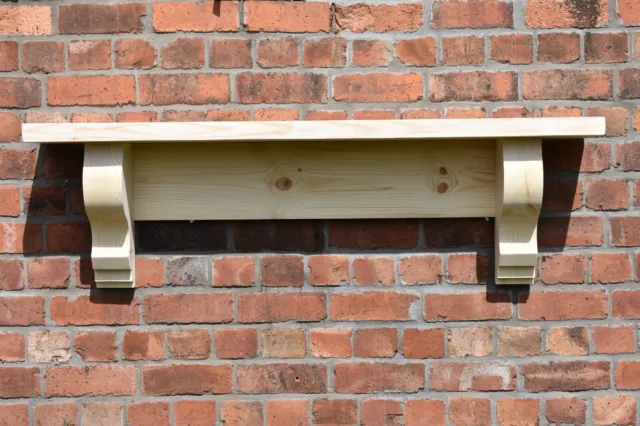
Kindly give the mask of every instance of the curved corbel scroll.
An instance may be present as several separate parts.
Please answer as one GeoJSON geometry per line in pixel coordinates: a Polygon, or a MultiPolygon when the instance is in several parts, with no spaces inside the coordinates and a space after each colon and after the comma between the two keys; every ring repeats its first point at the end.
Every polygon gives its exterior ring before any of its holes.
{"type": "Polygon", "coordinates": [[[537,239],[537,225],[542,203],[543,187],[543,169],[541,139],[530,138],[525,139],[498,139],[497,144],[497,162],[496,221],[495,228],[496,240],[495,244],[496,256],[496,284],[532,284],[534,280],[538,254],[537,239]]]}
{"type": "Polygon", "coordinates": [[[100,288],[130,288],[134,286],[134,247],[131,210],[131,143],[105,143],[103,144],[85,144],[85,152],[83,172],[83,181],[85,208],[91,225],[92,237],[92,250],[91,254],[96,284],[100,288]]]}

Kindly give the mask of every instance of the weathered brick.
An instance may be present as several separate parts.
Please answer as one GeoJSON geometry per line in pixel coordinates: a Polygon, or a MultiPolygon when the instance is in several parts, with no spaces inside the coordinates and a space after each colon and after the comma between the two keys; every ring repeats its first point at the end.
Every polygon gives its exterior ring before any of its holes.
{"type": "Polygon", "coordinates": [[[15,367],[0,367],[0,398],[17,398],[40,397],[40,370],[37,368],[15,367]]]}
{"type": "Polygon", "coordinates": [[[457,36],[453,37],[444,37],[441,39],[442,47],[442,64],[449,66],[474,65],[481,65],[485,62],[484,47],[484,38],[473,36],[457,36]]]}
{"type": "Polygon", "coordinates": [[[257,110],[254,114],[254,121],[290,121],[299,120],[299,112],[297,109],[281,108],[265,108],[257,110]]]}
{"type": "Polygon", "coordinates": [[[640,217],[614,217],[610,221],[611,244],[618,246],[636,246],[640,245],[640,217]]]}
{"type": "Polygon", "coordinates": [[[487,284],[490,274],[490,264],[488,256],[477,254],[457,254],[448,256],[447,265],[447,281],[456,284],[487,284]]]}
{"type": "Polygon", "coordinates": [[[52,34],[52,17],[51,6],[32,6],[24,5],[16,6],[4,5],[0,7],[0,34],[7,36],[46,36],[52,34]]]}
{"type": "Polygon", "coordinates": [[[394,45],[394,53],[396,58],[402,63],[408,66],[436,66],[436,40],[432,37],[421,37],[419,38],[407,39],[398,41],[394,45]]]}
{"type": "Polygon", "coordinates": [[[76,40],[69,42],[69,50],[68,54],[69,68],[72,70],[105,70],[111,68],[111,42],[108,40],[76,40]]]}
{"type": "Polygon", "coordinates": [[[244,24],[248,31],[278,32],[285,33],[296,33],[329,32],[331,16],[329,3],[319,2],[304,3],[267,1],[262,1],[258,2],[249,2],[245,4],[244,24]]]}
{"type": "Polygon", "coordinates": [[[127,424],[131,426],[144,426],[148,425],[163,426],[170,426],[169,412],[170,408],[168,402],[145,402],[141,403],[132,403],[127,406],[127,424]]]}
{"type": "Polygon", "coordinates": [[[0,269],[2,272],[0,275],[0,290],[6,291],[21,290],[24,288],[24,267],[22,259],[0,259],[0,269]]]}
{"type": "Polygon", "coordinates": [[[271,400],[266,402],[266,412],[267,426],[310,426],[309,411],[310,413],[309,401],[300,399],[298,400],[271,400]]]}
{"type": "Polygon", "coordinates": [[[437,0],[432,7],[432,26],[437,29],[454,28],[509,28],[513,27],[513,4],[510,2],[495,0],[437,0]]]}
{"type": "Polygon", "coordinates": [[[469,321],[507,319],[511,318],[512,314],[512,308],[509,294],[505,293],[483,293],[439,294],[426,294],[424,300],[424,313],[426,321],[469,321]]]}
{"type": "Polygon", "coordinates": [[[540,220],[538,234],[538,244],[541,246],[551,247],[568,246],[598,246],[602,244],[604,240],[604,223],[601,217],[592,217],[575,216],[571,217],[545,217],[540,220]]]}
{"type": "Polygon", "coordinates": [[[142,31],[143,27],[141,18],[147,14],[146,5],[142,3],[119,3],[117,4],[83,4],[61,5],[58,10],[58,32],[61,34],[98,34],[105,33],[109,34],[120,33],[137,33],[142,31]]]}
{"type": "Polygon", "coordinates": [[[267,74],[253,73],[242,73],[237,76],[236,82],[238,99],[240,103],[249,104],[269,103],[274,104],[301,103],[327,103],[327,79],[325,75],[309,73],[271,73],[267,74]]]}
{"type": "Polygon", "coordinates": [[[307,262],[308,262],[309,272],[308,280],[309,284],[316,286],[335,286],[347,284],[350,282],[349,260],[347,256],[337,255],[318,255],[314,256],[309,256],[307,262]]]}
{"type": "Polygon", "coordinates": [[[162,113],[161,121],[170,122],[184,122],[205,121],[205,111],[197,111],[189,110],[185,111],[181,110],[169,110],[162,113]]]}
{"type": "Polygon", "coordinates": [[[331,294],[331,319],[335,321],[404,321],[410,319],[410,308],[411,304],[419,299],[418,295],[405,293],[368,291],[363,293],[353,294],[331,294]]]}
{"type": "Polygon", "coordinates": [[[575,319],[603,319],[607,317],[607,311],[608,299],[606,291],[532,291],[528,295],[520,294],[519,318],[525,320],[549,320],[553,321],[575,319]]]}
{"type": "Polygon", "coordinates": [[[321,358],[347,358],[351,356],[351,329],[339,328],[327,328],[325,329],[315,328],[310,330],[310,351],[313,356],[321,358]]]}
{"type": "Polygon", "coordinates": [[[7,362],[16,362],[25,360],[25,342],[24,335],[17,332],[6,332],[4,333],[0,333],[0,361],[7,362]]]}
{"type": "Polygon", "coordinates": [[[29,362],[38,363],[58,362],[62,363],[70,360],[70,341],[67,332],[61,331],[50,332],[48,331],[33,331],[28,334],[28,338],[27,353],[29,362]]]}
{"type": "Polygon", "coordinates": [[[586,424],[586,402],[575,398],[567,397],[559,397],[557,398],[552,398],[547,400],[545,406],[546,417],[549,422],[560,424],[565,423],[586,424]]]}
{"type": "Polygon", "coordinates": [[[551,328],[547,333],[546,340],[546,348],[549,352],[560,355],[571,356],[584,356],[589,354],[589,333],[587,328],[581,326],[571,327],[572,328],[562,327],[551,328]]]}
{"type": "Polygon", "coordinates": [[[157,258],[141,258],[139,257],[135,259],[135,270],[136,274],[135,279],[136,287],[161,287],[164,283],[164,264],[162,260],[157,258]]]}
{"type": "Polygon", "coordinates": [[[539,99],[559,100],[563,99],[572,100],[606,100],[612,98],[612,72],[605,70],[541,70],[539,71],[529,71],[524,73],[523,78],[523,94],[525,99],[534,100],[539,99]]]}
{"type": "Polygon", "coordinates": [[[585,256],[581,254],[557,254],[553,255],[546,255],[542,257],[541,264],[542,273],[541,278],[545,284],[577,284],[584,283],[585,279],[586,266],[587,262],[585,256]]]}
{"type": "Polygon", "coordinates": [[[614,317],[626,319],[640,319],[640,290],[620,290],[612,292],[612,313],[614,317]]]}
{"type": "Polygon", "coordinates": [[[389,286],[395,284],[395,278],[394,261],[392,258],[378,257],[363,257],[354,259],[353,264],[353,271],[355,283],[362,286],[381,285],[389,286]]]}
{"type": "Polygon", "coordinates": [[[223,424],[229,426],[263,426],[263,403],[259,401],[222,401],[221,416],[223,424]]]}
{"type": "Polygon", "coordinates": [[[172,259],[166,261],[166,281],[168,285],[177,286],[193,286],[206,284],[209,279],[207,279],[207,268],[206,259],[199,257],[189,257],[185,256],[172,259]]]}
{"type": "Polygon", "coordinates": [[[368,399],[362,401],[360,405],[361,414],[360,417],[362,426],[402,426],[403,412],[401,401],[386,399],[368,399]]]}
{"type": "MultiPolygon", "coordinates": [[[[41,225],[35,224],[12,223],[8,222],[4,223],[0,223],[0,253],[36,253],[42,251],[42,242],[43,234],[41,225]]],[[[0,150],[0,176],[3,162],[2,150],[0,150]]],[[[11,159],[10,155],[8,158],[11,159]]]]}
{"type": "Polygon", "coordinates": [[[540,405],[539,401],[536,399],[510,398],[501,398],[497,404],[497,421],[499,426],[519,426],[534,425],[538,424],[540,405]]]}
{"type": "Polygon", "coordinates": [[[225,32],[233,32],[238,30],[239,20],[239,12],[238,8],[239,4],[237,1],[227,1],[217,4],[212,1],[205,1],[201,3],[187,2],[155,2],[152,7],[153,9],[153,28],[155,32],[163,33],[168,32],[212,32],[216,31],[225,32]]]}
{"type": "Polygon", "coordinates": [[[223,69],[232,68],[251,68],[253,63],[252,56],[252,44],[251,40],[235,39],[221,39],[217,40],[213,39],[210,44],[209,63],[210,67],[223,69]]]}
{"type": "Polygon", "coordinates": [[[253,285],[255,281],[255,266],[253,257],[230,257],[226,258],[215,259],[213,267],[213,286],[245,287],[253,285]]]}
{"type": "Polygon", "coordinates": [[[627,109],[622,107],[599,107],[595,108],[589,108],[586,113],[587,116],[592,117],[606,117],[606,127],[605,136],[613,137],[620,136],[625,136],[627,132],[629,113],[627,109]]]}
{"type": "Polygon", "coordinates": [[[416,31],[422,26],[423,6],[421,3],[382,4],[379,5],[361,3],[346,5],[335,4],[335,20],[337,31],[343,31],[347,30],[356,33],[361,33],[366,31],[382,33],[395,31],[400,32],[411,32],[416,31]]]}
{"type": "Polygon", "coordinates": [[[403,357],[411,359],[442,358],[445,354],[444,333],[444,329],[422,329],[410,328],[404,330],[401,341],[403,357]]]}
{"type": "Polygon", "coordinates": [[[505,34],[505,35],[490,36],[490,55],[492,60],[501,63],[507,63],[513,65],[524,65],[533,63],[533,40],[531,35],[523,34],[505,34]]]}
{"type": "Polygon", "coordinates": [[[576,33],[543,33],[538,35],[538,62],[565,63],[572,63],[580,59],[580,35],[576,33]]]}
{"type": "Polygon", "coordinates": [[[400,260],[399,271],[401,278],[403,284],[413,285],[422,284],[439,284],[442,280],[443,272],[442,259],[437,255],[417,255],[404,258],[400,260]]]}
{"type": "Polygon", "coordinates": [[[367,358],[389,358],[394,357],[398,350],[398,341],[397,330],[394,328],[367,328],[365,329],[359,329],[355,331],[354,340],[354,355],[358,357],[367,358]]]}
{"type": "Polygon", "coordinates": [[[118,360],[117,352],[116,333],[108,331],[89,331],[87,332],[81,332],[76,334],[74,340],[75,350],[84,362],[110,362],[118,360]]]}
{"type": "Polygon", "coordinates": [[[304,283],[304,272],[303,257],[298,255],[267,255],[261,259],[260,264],[262,284],[271,287],[301,287],[304,283]]]}
{"type": "Polygon", "coordinates": [[[198,69],[204,67],[205,57],[205,44],[203,38],[179,38],[161,48],[161,67],[165,69],[198,69]]]}
{"type": "Polygon", "coordinates": [[[226,292],[224,293],[198,294],[161,294],[151,295],[146,297],[144,303],[143,315],[146,322],[151,323],[179,324],[184,323],[225,323],[233,321],[233,302],[231,293],[226,292]]]}
{"type": "Polygon", "coordinates": [[[476,107],[468,108],[461,107],[459,108],[446,108],[444,119],[467,119],[488,118],[488,113],[484,108],[480,107],[476,107]]]}
{"type": "Polygon", "coordinates": [[[160,105],[183,104],[191,105],[214,104],[224,104],[229,102],[230,96],[229,76],[222,74],[147,74],[139,77],[140,101],[141,105],[160,105]]]}
{"type": "Polygon", "coordinates": [[[387,66],[391,60],[391,49],[389,43],[383,40],[354,40],[352,43],[352,55],[351,62],[353,66],[360,67],[387,66]]]}
{"type": "Polygon", "coordinates": [[[208,330],[204,329],[196,329],[198,330],[168,331],[168,344],[170,355],[172,359],[183,359],[187,360],[204,359],[210,358],[211,350],[211,337],[208,330]]]}
{"type": "Polygon", "coordinates": [[[494,72],[474,71],[472,72],[461,72],[455,73],[433,74],[429,75],[429,99],[433,102],[468,101],[512,101],[516,100],[518,96],[517,89],[518,78],[516,72],[494,72]]]}
{"type": "Polygon", "coordinates": [[[258,334],[256,329],[250,328],[242,329],[218,329],[214,330],[214,335],[216,352],[216,356],[221,359],[237,359],[252,358],[257,355],[258,347],[258,334]]]}
{"type": "Polygon", "coordinates": [[[12,78],[4,77],[0,79],[0,92],[3,96],[0,97],[0,107],[5,108],[17,108],[22,109],[34,107],[39,107],[41,104],[41,82],[34,78],[12,78]]]}
{"type": "Polygon", "coordinates": [[[250,121],[250,115],[249,111],[237,110],[208,110],[205,117],[205,121],[250,121]]]}
{"type": "Polygon", "coordinates": [[[263,68],[283,68],[298,65],[299,59],[298,60],[299,43],[297,39],[290,37],[286,38],[259,40],[257,46],[257,64],[263,68]]]}
{"type": "Polygon", "coordinates": [[[602,354],[632,353],[636,351],[635,340],[634,336],[635,330],[633,326],[626,326],[611,327],[602,326],[592,327],[592,333],[595,353],[602,354]]]}
{"type": "Polygon", "coordinates": [[[628,42],[626,33],[593,33],[589,32],[585,34],[585,61],[588,63],[615,63],[626,62],[628,57],[628,42]]]}
{"type": "Polygon", "coordinates": [[[433,362],[430,366],[430,389],[438,391],[458,392],[461,391],[501,391],[514,390],[516,383],[516,367],[502,362],[433,362]]]}
{"type": "Polygon", "coordinates": [[[71,113],[71,123],[108,123],[113,122],[113,117],[111,114],[91,113],[71,113]]]}
{"type": "Polygon", "coordinates": [[[357,400],[337,399],[317,399],[313,401],[312,410],[312,416],[314,425],[340,425],[355,424],[357,421],[357,400]]]}
{"type": "Polygon", "coordinates": [[[157,49],[148,41],[137,39],[121,39],[116,42],[115,49],[116,67],[122,69],[149,69],[155,67],[157,64],[157,49]]]}
{"type": "Polygon", "coordinates": [[[139,324],[140,318],[140,302],[138,297],[129,298],[126,294],[122,295],[114,294],[95,296],[79,296],[72,300],[66,296],[54,296],[51,300],[51,318],[55,324],[60,326],[75,325],[134,325],[139,324]]]}
{"type": "Polygon", "coordinates": [[[18,71],[18,43],[15,41],[0,41],[0,72],[18,71]]]}
{"type": "Polygon", "coordinates": [[[305,40],[303,48],[303,63],[305,67],[319,67],[323,68],[342,67],[346,66],[346,58],[347,40],[341,37],[328,37],[330,38],[313,39],[305,40]]]}
{"type": "Polygon", "coordinates": [[[263,349],[262,356],[265,358],[303,358],[306,353],[306,339],[304,330],[292,328],[270,328],[262,331],[262,338],[261,338],[263,349]]]}
{"type": "Polygon", "coordinates": [[[117,396],[134,395],[136,386],[136,369],[132,366],[97,365],[95,366],[60,366],[50,367],[45,370],[45,393],[47,397],[105,396],[110,395],[117,396]]]}
{"type": "Polygon", "coordinates": [[[497,332],[498,342],[498,356],[503,357],[525,357],[539,355],[541,352],[541,329],[538,327],[499,327],[497,332]]]}
{"type": "Polygon", "coordinates": [[[44,298],[40,296],[20,296],[18,297],[0,297],[0,326],[21,326],[44,325],[45,309],[44,302],[44,298]]]}
{"type": "Polygon", "coordinates": [[[170,365],[144,366],[141,371],[142,391],[145,395],[156,396],[185,395],[227,394],[232,392],[232,370],[231,365],[222,365],[186,364],[184,365],[170,365]],[[180,376],[180,380],[174,379],[180,376]]]}
{"type": "Polygon", "coordinates": [[[117,76],[68,76],[52,77],[47,80],[47,101],[50,106],[108,106],[125,105],[134,103],[136,99],[135,86],[135,79],[131,76],[115,75],[117,76]]]}
{"type": "Polygon", "coordinates": [[[591,283],[620,283],[632,280],[632,268],[631,261],[627,253],[593,253],[591,257],[591,283]]]}
{"type": "Polygon", "coordinates": [[[337,393],[352,393],[356,394],[386,392],[399,392],[414,393],[425,387],[424,371],[424,365],[420,363],[408,364],[396,364],[377,362],[379,363],[338,363],[334,369],[334,388],[337,393]]]}
{"type": "Polygon", "coordinates": [[[637,82],[640,77],[640,69],[624,69],[619,71],[619,85],[620,97],[624,99],[635,99],[640,98],[640,84],[637,82]]]}
{"type": "Polygon", "coordinates": [[[395,118],[395,111],[391,110],[361,110],[357,111],[354,111],[352,115],[352,120],[390,120],[395,118]]]}
{"type": "Polygon", "coordinates": [[[59,425],[66,425],[74,422],[77,417],[78,407],[75,402],[70,402],[68,403],[61,403],[43,404],[37,405],[34,409],[34,423],[36,426],[59,425]]]}
{"type": "Polygon", "coordinates": [[[636,423],[636,400],[634,396],[628,395],[618,395],[614,396],[593,397],[593,420],[595,425],[609,425],[616,424],[620,425],[627,424],[631,425],[636,423]]]}
{"type": "Polygon", "coordinates": [[[462,358],[471,356],[476,357],[490,356],[493,350],[493,333],[491,328],[476,327],[474,328],[453,328],[448,330],[447,338],[449,351],[449,356],[453,358],[462,358]]]}
{"type": "Polygon", "coordinates": [[[598,27],[604,25],[608,22],[608,0],[603,0],[586,5],[568,0],[557,1],[555,0],[529,0],[525,6],[525,26],[532,28],[589,28],[598,27]]]}
{"type": "MultiPolygon", "coordinates": [[[[562,142],[558,141],[551,144],[543,144],[543,160],[545,163],[545,170],[551,171],[598,172],[609,169],[611,161],[611,148],[609,144],[597,143],[587,143],[571,141],[562,142]]],[[[569,114],[563,114],[560,116],[580,116],[580,110],[576,108],[568,109],[569,114]]]]}
{"type": "Polygon", "coordinates": [[[621,167],[625,171],[640,171],[640,141],[638,142],[632,142],[622,143],[616,146],[616,165],[621,167]]]}
{"type": "Polygon", "coordinates": [[[456,426],[470,425],[483,426],[491,426],[491,404],[490,400],[483,398],[477,398],[462,397],[458,398],[449,398],[449,418],[452,424],[456,426]]]}
{"type": "Polygon", "coordinates": [[[136,361],[141,360],[161,360],[165,357],[164,350],[164,345],[165,333],[161,331],[137,331],[129,330],[125,333],[122,345],[122,349],[123,359],[136,361]]]}
{"type": "Polygon", "coordinates": [[[242,323],[259,323],[292,321],[307,322],[319,321],[325,319],[327,315],[326,300],[325,294],[317,292],[304,292],[302,293],[288,293],[284,294],[268,293],[243,294],[238,297],[238,321],[242,323]]]}
{"type": "Polygon", "coordinates": [[[607,361],[560,361],[543,364],[533,363],[527,364],[522,367],[521,373],[524,379],[524,390],[530,392],[571,391],[597,390],[610,388],[610,363],[607,361]]]}
{"type": "Polygon", "coordinates": [[[216,420],[216,405],[215,401],[179,401],[174,404],[175,426],[209,426],[216,420]]]}
{"type": "Polygon", "coordinates": [[[619,0],[618,5],[618,14],[622,21],[623,25],[636,25],[640,24],[640,6],[635,1],[631,0],[619,0]]]}
{"type": "Polygon", "coordinates": [[[237,366],[237,383],[236,387],[239,392],[251,394],[270,394],[297,393],[314,394],[327,392],[327,366],[323,364],[289,364],[280,363],[276,364],[246,364],[237,366]]]}
{"type": "Polygon", "coordinates": [[[21,55],[22,69],[28,73],[50,73],[63,72],[65,69],[65,63],[64,42],[46,41],[37,41],[35,42],[27,42],[22,45],[22,57],[21,55]]]}
{"type": "Polygon", "coordinates": [[[70,262],[68,258],[64,257],[46,257],[44,258],[38,258],[29,260],[27,266],[27,281],[29,288],[41,289],[42,288],[68,288],[70,280],[70,262]]]}

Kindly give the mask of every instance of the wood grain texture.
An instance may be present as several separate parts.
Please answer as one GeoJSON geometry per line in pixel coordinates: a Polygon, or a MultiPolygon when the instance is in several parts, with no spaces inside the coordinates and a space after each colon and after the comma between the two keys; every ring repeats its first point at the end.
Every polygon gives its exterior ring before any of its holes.
{"type": "Polygon", "coordinates": [[[131,201],[131,174],[132,164],[130,144],[111,143],[86,146],[83,170],[83,189],[86,212],[90,222],[92,235],[92,250],[91,255],[97,288],[131,288],[134,284],[134,246],[132,220],[130,209],[131,201]]]}
{"type": "Polygon", "coordinates": [[[79,142],[83,143],[104,142],[163,142],[196,141],[208,142],[253,141],[257,142],[280,141],[297,141],[388,140],[470,139],[522,137],[538,137],[569,138],[599,136],[604,135],[605,119],[601,117],[584,117],[580,118],[529,118],[430,120],[310,121],[264,122],[205,122],[183,123],[67,123],[23,124],[23,141],[28,142],[59,143],[79,142]]]}
{"type": "Polygon", "coordinates": [[[395,141],[351,143],[309,142],[294,144],[278,143],[174,144],[135,144],[134,149],[135,166],[133,172],[133,214],[135,220],[275,219],[470,217],[495,216],[495,140],[477,141],[440,141],[427,144],[415,141],[395,141]]]}
{"type": "Polygon", "coordinates": [[[495,240],[496,264],[496,284],[533,284],[538,255],[537,238],[537,225],[542,205],[543,179],[542,145],[540,139],[499,139],[497,143],[496,155],[497,177],[495,240]]]}

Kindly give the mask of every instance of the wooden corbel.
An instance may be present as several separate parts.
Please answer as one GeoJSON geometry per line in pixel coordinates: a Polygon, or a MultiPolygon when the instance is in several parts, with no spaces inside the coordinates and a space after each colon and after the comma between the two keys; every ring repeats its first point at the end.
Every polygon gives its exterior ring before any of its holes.
{"type": "Polygon", "coordinates": [[[541,209],[543,186],[541,138],[581,138],[605,135],[605,119],[598,117],[581,118],[349,121],[160,123],[78,123],[26,124],[23,129],[24,142],[86,144],[83,180],[85,201],[93,236],[92,259],[98,288],[134,287],[134,256],[133,221],[181,220],[333,219],[496,217],[496,262],[495,280],[497,284],[530,284],[534,281],[537,258],[537,224],[541,209]]]}

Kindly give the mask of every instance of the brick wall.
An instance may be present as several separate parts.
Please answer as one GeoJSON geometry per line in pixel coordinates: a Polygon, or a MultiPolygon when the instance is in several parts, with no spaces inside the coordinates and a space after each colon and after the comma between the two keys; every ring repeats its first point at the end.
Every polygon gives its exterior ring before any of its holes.
{"type": "Polygon", "coordinates": [[[22,0],[0,3],[0,395],[0,425],[62,426],[65,420],[80,425],[226,426],[383,425],[438,425],[635,424],[640,384],[638,348],[640,237],[640,137],[640,3],[636,0],[470,0],[290,2],[246,1],[37,2],[22,0]],[[90,231],[83,210],[81,182],[82,146],[33,146],[20,142],[20,122],[158,121],[437,118],[607,116],[607,136],[598,140],[545,142],[545,199],[539,234],[539,280],[531,287],[496,288],[492,281],[493,222],[481,219],[356,221],[138,223],[137,289],[135,293],[91,290],[90,231]]]}

